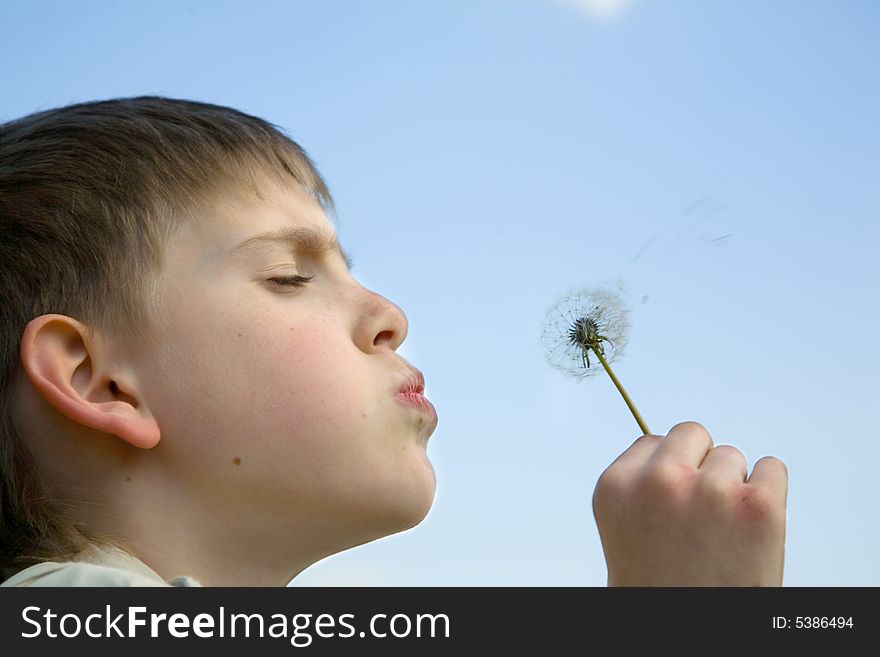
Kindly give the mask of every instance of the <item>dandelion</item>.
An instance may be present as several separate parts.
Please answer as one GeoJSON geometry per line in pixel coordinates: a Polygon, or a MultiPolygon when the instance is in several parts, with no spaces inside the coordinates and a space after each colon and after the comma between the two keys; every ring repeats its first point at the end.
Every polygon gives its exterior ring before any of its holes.
{"type": "Polygon", "coordinates": [[[650,434],[650,431],[624,388],[610,366],[623,352],[626,342],[626,334],[629,327],[628,314],[619,295],[611,291],[598,288],[588,288],[578,293],[564,297],[549,310],[546,317],[542,338],[548,360],[552,366],[581,379],[606,371],[622,396],[644,434],[650,434]],[[592,353],[601,365],[601,369],[589,359],[592,353]]]}

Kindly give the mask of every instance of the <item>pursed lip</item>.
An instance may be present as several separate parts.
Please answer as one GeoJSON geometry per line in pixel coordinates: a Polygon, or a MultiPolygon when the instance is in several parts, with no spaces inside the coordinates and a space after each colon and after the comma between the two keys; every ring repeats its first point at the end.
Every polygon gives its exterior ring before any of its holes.
{"type": "Polygon", "coordinates": [[[412,369],[407,378],[397,391],[396,396],[399,401],[406,405],[417,409],[427,414],[433,418],[433,425],[435,428],[438,420],[437,411],[428,398],[424,396],[425,382],[424,377],[418,369],[412,369]]]}
{"type": "Polygon", "coordinates": [[[425,382],[423,374],[418,369],[413,369],[407,378],[398,390],[398,394],[402,394],[414,392],[424,395],[425,382]]]}

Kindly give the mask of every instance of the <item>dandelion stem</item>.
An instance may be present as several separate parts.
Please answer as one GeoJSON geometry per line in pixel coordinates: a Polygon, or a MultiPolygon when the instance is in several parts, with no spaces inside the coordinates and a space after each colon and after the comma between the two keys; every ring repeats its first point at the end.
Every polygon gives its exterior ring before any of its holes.
{"type": "Polygon", "coordinates": [[[593,348],[591,349],[598,357],[601,363],[621,394],[643,433],[646,435],[652,434],[626,391],[603,356],[601,350],[593,348]]]}

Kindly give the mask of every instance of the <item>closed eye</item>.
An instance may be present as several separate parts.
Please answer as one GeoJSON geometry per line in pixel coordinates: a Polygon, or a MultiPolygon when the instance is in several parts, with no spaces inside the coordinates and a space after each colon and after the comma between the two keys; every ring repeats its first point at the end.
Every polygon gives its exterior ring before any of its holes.
{"type": "Polygon", "coordinates": [[[310,282],[315,278],[315,275],[306,277],[297,275],[291,275],[293,276],[275,277],[266,280],[278,285],[292,287],[300,287],[304,286],[310,282]]]}

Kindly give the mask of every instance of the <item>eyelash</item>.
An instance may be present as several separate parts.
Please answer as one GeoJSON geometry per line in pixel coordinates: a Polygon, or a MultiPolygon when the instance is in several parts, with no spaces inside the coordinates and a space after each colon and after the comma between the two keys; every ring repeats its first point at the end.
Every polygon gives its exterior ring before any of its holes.
{"type": "Polygon", "coordinates": [[[314,279],[316,275],[305,277],[297,275],[291,276],[269,278],[268,280],[278,285],[294,287],[303,287],[314,279]]]}

